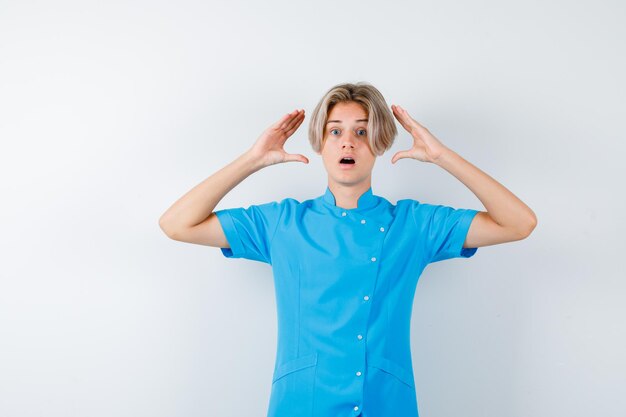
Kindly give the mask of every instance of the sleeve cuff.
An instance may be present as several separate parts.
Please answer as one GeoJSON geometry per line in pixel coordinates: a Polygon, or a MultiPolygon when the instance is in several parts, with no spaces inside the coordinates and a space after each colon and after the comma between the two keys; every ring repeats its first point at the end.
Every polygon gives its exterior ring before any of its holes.
{"type": "Polygon", "coordinates": [[[462,248],[473,219],[479,210],[467,209],[463,214],[459,222],[454,239],[456,247],[455,248],[455,253],[457,253],[459,257],[463,257],[468,258],[472,256],[476,253],[478,248],[462,248]]]}
{"type": "Polygon", "coordinates": [[[238,258],[242,257],[244,250],[242,242],[237,231],[231,214],[227,211],[214,211],[222,227],[230,248],[220,248],[223,255],[228,258],[238,258]]]}

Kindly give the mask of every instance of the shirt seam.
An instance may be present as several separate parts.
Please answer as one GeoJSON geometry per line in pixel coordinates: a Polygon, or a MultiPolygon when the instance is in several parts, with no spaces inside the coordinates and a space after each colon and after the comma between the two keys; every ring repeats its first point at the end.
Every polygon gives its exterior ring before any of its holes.
{"type": "MultiPolygon", "coordinates": [[[[273,241],[277,231],[278,227],[278,226],[281,222],[284,214],[285,208],[284,210],[284,206],[280,213],[276,222],[274,230],[270,239],[269,242],[268,254],[270,259],[270,263],[272,263],[272,253],[273,241]]],[[[277,204],[282,205],[281,203],[277,203],[277,204]]]]}
{"type": "Polygon", "coordinates": [[[417,241],[422,243],[422,245],[418,247],[418,250],[422,252],[422,261],[424,262],[431,259],[431,253],[425,254],[425,248],[429,247],[428,246],[423,244],[423,240],[419,240],[421,239],[419,225],[418,225],[414,214],[415,210],[413,208],[414,205],[417,209],[417,206],[422,203],[416,200],[412,200],[415,202],[413,205],[409,206],[409,210],[411,211],[411,217],[413,220],[417,237],[417,241]],[[424,255],[428,255],[429,256],[424,256],[424,255]],[[417,204],[416,206],[415,204],[416,202],[417,204]]]}

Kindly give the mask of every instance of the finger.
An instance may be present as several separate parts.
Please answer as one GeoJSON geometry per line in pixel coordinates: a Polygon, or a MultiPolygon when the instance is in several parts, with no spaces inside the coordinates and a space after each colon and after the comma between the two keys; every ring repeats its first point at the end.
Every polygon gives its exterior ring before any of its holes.
{"type": "Polygon", "coordinates": [[[280,136],[279,141],[280,143],[284,145],[288,139],[288,138],[292,136],[294,132],[298,129],[304,118],[302,116],[291,129],[290,129],[286,131],[282,131],[283,135],[280,136]]]}
{"type": "Polygon", "coordinates": [[[270,126],[270,128],[275,130],[279,130],[281,127],[289,117],[291,115],[287,114],[270,126]]]}
{"type": "Polygon", "coordinates": [[[304,119],[304,114],[302,114],[299,118],[295,119],[294,122],[291,127],[287,130],[285,132],[287,136],[288,137],[292,135],[299,127],[302,123],[304,119]]]}
{"type": "Polygon", "coordinates": [[[285,126],[282,130],[288,133],[291,130],[296,126],[300,124],[304,118],[304,110],[302,110],[298,112],[297,116],[287,122],[285,126]]]}
{"type": "Polygon", "coordinates": [[[411,118],[407,110],[406,110],[400,106],[396,106],[396,109],[399,116],[407,121],[411,119],[411,118]]]}
{"type": "Polygon", "coordinates": [[[275,123],[272,127],[279,129],[283,128],[287,123],[297,115],[298,110],[294,110],[293,112],[285,114],[280,120],[275,123]]]}
{"type": "Polygon", "coordinates": [[[402,113],[404,109],[401,106],[397,105],[392,105],[392,110],[393,108],[394,112],[398,113],[402,113]]]}
{"type": "Polygon", "coordinates": [[[396,118],[401,122],[406,122],[406,114],[400,106],[394,106],[394,110],[393,113],[396,118]]]}
{"type": "Polygon", "coordinates": [[[414,127],[425,129],[425,127],[423,126],[416,120],[410,115],[408,111],[398,106],[399,108],[399,113],[409,126],[414,127]]]}
{"type": "Polygon", "coordinates": [[[309,160],[304,155],[298,154],[287,154],[285,157],[285,162],[298,162],[309,163],[309,160]]]}
{"type": "Polygon", "coordinates": [[[406,125],[410,125],[412,121],[412,119],[408,113],[407,111],[400,107],[398,107],[397,114],[397,115],[401,121],[402,120],[406,125]]]}
{"type": "Polygon", "coordinates": [[[299,111],[294,112],[296,113],[290,113],[288,118],[279,126],[275,128],[278,131],[284,132],[290,129],[293,124],[296,123],[300,115],[299,111]]]}
{"type": "Polygon", "coordinates": [[[400,116],[396,115],[396,119],[397,118],[399,122],[405,130],[410,131],[410,126],[406,121],[400,114],[400,116]]]}
{"type": "Polygon", "coordinates": [[[399,108],[398,112],[397,117],[402,126],[408,131],[411,133],[412,129],[419,128],[423,128],[423,126],[421,125],[409,115],[407,111],[401,108],[399,108]]]}
{"type": "Polygon", "coordinates": [[[395,104],[396,109],[400,112],[403,113],[407,111],[401,106],[397,105],[396,106],[395,104]]]}
{"type": "Polygon", "coordinates": [[[404,151],[400,151],[393,155],[391,162],[395,164],[396,161],[403,158],[410,158],[410,151],[408,150],[404,151]]]}

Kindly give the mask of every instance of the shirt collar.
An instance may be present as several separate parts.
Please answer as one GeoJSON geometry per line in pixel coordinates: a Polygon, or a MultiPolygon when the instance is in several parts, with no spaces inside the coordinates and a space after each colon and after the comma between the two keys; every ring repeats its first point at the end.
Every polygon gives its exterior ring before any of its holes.
{"type": "Polygon", "coordinates": [[[359,211],[367,209],[372,208],[378,204],[378,198],[372,193],[372,186],[360,196],[357,202],[357,208],[347,209],[340,207],[336,207],[336,200],[333,194],[327,185],[324,195],[322,197],[323,202],[328,206],[335,210],[342,211],[350,210],[359,211]]]}

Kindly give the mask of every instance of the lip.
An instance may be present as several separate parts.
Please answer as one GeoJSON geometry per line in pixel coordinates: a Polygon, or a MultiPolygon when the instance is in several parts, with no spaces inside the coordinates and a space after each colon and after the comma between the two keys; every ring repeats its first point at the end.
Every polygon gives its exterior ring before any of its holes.
{"type": "Polygon", "coordinates": [[[344,164],[338,163],[341,169],[344,170],[349,170],[354,168],[357,163],[356,160],[354,164],[344,164]]]}
{"type": "Polygon", "coordinates": [[[349,170],[351,169],[357,164],[356,159],[353,154],[344,154],[346,155],[342,155],[338,162],[339,165],[342,170],[349,170]],[[351,164],[341,164],[341,159],[349,157],[353,159],[355,163],[351,164]]]}

